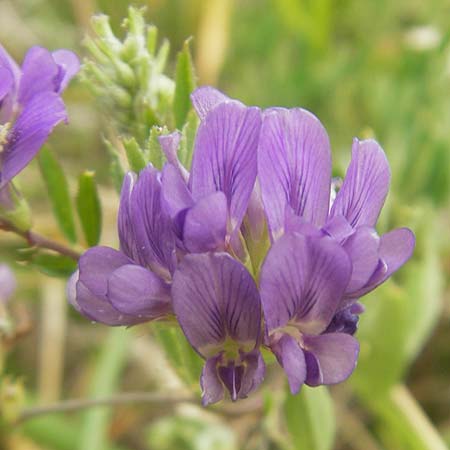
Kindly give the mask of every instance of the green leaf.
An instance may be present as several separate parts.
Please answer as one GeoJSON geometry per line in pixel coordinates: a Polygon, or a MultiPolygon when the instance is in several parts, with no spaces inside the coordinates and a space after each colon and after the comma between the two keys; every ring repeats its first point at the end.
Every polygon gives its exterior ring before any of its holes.
{"type": "Polygon", "coordinates": [[[78,213],[86,241],[89,246],[94,246],[98,244],[101,232],[101,224],[102,220],[101,215],[101,207],[96,185],[94,178],[94,172],[90,171],[85,171],[79,178],[79,186],[77,198],[76,200],[78,213]]]}
{"type": "Polygon", "coordinates": [[[55,217],[62,232],[70,242],[75,243],[77,238],[74,219],[73,208],[70,196],[68,183],[65,175],[59,163],[48,148],[44,147],[41,151],[38,158],[40,168],[48,193],[52,206],[55,217]]]}
{"type": "Polygon", "coordinates": [[[110,173],[114,187],[116,192],[120,193],[125,173],[120,160],[119,153],[115,147],[113,146],[111,142],[104,138],[103,140],[108,150],[110,157],[110,173]]]}
{"type": "Polygon", "coordinates": [[[57,277],[61,277],[65,278],[69,276],[76,270],[77,266],[76,262],[73,259],[66,256],[53,254],[46,252],[42,252],[40,251],[32,255],[31,264],[33,266],[45,274],[49,276],[57,277]]]}
{"type": "Polygon", "coordinates": [[[175,120],[175,124],[178,129],[181,129],[185,123],[187,116],[191,107],[190,94],[196,88],[195,76],[190,49],[190,39],[185,41],[185,42],[182,50],[178,53],[177,59],[175,79],[176,84],[173,105],[173,109],[175,120]]]}
{"type": "Polygon", "coordinates": [[[133,136],[132,138],[123,140],[123,144],[125,149],[129,165],[131,170],[138,173],[146,167],[146,163],[143,152],[139,145],[133,136]]]}
{"type": "Polygon", "coordinates": [[[198,117],[194,110],[192,110],[188,113],[186,122],[183,127],[182,131],[182,135],[178,157],[183,166],[189,169],[191,166],[192,157],[194,148],[195,138],[199,123],[198,117]]]}
{"type": "MultiPolygon", "coordinates": [[[[89,394],[89,398],[100,398],[110,396],[116,391],[119,384],[122,371],[126,364],[128,354],[129,342],[131,334],[128,330],[121,328],[116,328],[110,330],[102,346],[100,353],[96,359],[95,368],[89,394]]],[[[80,438],[78,446],[79,450],[106,450],[110,448],[109,442],[108,431],[111,420],[112,410],[108,408],[92,408],[84,413],[82,419],[82,423],[79,428],[80,432],[80,438]]]]}
{"type": "Polygon", "coordinates": [[[152,126],[149,137],[147,141],[146,150],[146,157],[147,161],[153,164],[157,169],[161,169],[163,164],[163,153],[160,145],[158,140],[159,136],[164,135],[168,133],[167,127],[152,126]]]}
{"type": "Polygon", "coordinates": [[[156,323],[153,324],[154,334],[158,342],[163,349],[169,361],[180,377],[194,389],[198,389],[198,382],[203,365],[203,361],[190,345],[181,331],[179,327],[166,323],[156,323]]]}
{"type": "Polygon", "coordinates": [[[325,386],[313,388],[303,386],[301,391],[298,395],[293,395],[288,392],[284,405],[284,412],[286,424],[291,437],[293,445],[292,448],[296,450],[330,450],[333,446],[336,428],[335,417],[332,400],[328,390],[325,386]]]}

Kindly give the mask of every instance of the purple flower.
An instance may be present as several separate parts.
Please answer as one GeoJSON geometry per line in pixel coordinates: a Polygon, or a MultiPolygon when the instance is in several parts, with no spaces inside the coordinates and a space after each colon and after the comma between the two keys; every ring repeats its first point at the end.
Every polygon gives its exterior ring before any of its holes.
{"type": "Polygon", "coordinates": [[[320,121],[309,112],[301,109],[288,110],[279,108],[266,111],[264,115],[258,153],[258,174],[262,190],[262,197],[273,242],[285,233],[294,231],[306,234],[330,236],[342,245],[352,260],[352,273],[342,301],[342,307],[372,290],[387,279],[411,257],[414,246],[414,235],[409,229],[399,228],[379,237],[374,228],[389,188],[390,172],[386,157],[380,146],[373,140],[359,141],[355,138],[353,145],[352,159],[344,181],[330,209],[331,171],[331,154],[328,136],[320,121]]]}
{"type": "Polygon", "coordinates": [[[60,95],[70,80],[79,70],[79,61],[75,54],[67,50],[58,50],[52,53],[41,47],[33,47],[27,53],[20,69],[4,49],[0,45],[0,190],[30,162],[44,143],[55,126],[62,121],[67,121],[66,111],[60,95]]]}
{"type": "Polygon", "coordinates": [[[175,241],[171,229],[170,219],[161,207],[160,195],[161,191],[160,173],[149,165],[140,173],[138,180],[133,172],[126,175],[122,188],[118,218],[118,230],[120,242],[120,251],[107,247],[99,246],[91,248],[81,256],[77,271],[69,282],[67,290],[70,303],[81,313],[90,319],[110,325],[131,325],[167,316],[172,310],[169,284],[172,278],[175,264],[175,241]]]}
{"type": "Polygon", "coordinates": [[[227,390],[232,400],[244,398],[263,381],[265,367],[259,351],[262,344],[272,350],[287,375],[292,393],[297,393],[304,383],[312,386],[339,383],[351,374],[357,362],[359,346],[353,335],[363,308],[357,299],[384,281],[411,257],[415,238],[410,230],[401,228],[379,237],[374,228],[388,190],[390,175],[385,154],[375,141],[354,141],[352,159],[345,180],[332,202],[331,156],[328,135],[316,117],[304,110],[275,108],[263,111],[230,99],[215,89],[204,87],[192,93],[192,102],[201,120],[196,139],[191,170],[182,166],[177,155],[181,134],[176,132],[159,139],[167,161],[161,173],[149,165],[138,177],[128,174],[122,190],[119,214],[120,252],[103,246],[90,249],[80,259],[79,270],[68,285],[68,295],[74,306],[89,318],[111,325],[128,325],[157,318],[174,312],[190,344],[206,360],[201,377],[204,404],[218,402],[227,390]]]}
{"type": "Polygon", "coordinates": [[[236,101],[229,99],[217,91],[211,89],[212,95],[205,95],[204,88],[194,92],[192,99],[202,120],[197,133],[190,175],[177,160],[176,153],[180,136],[176,133],[161,138],[160,142],[168,160],[163,170],[162,179],[162,189],[163,201],[173,221],[181,250],[193,253],[228,250],[236,253],[240,252],[239,232],[255,183],[257,172],[257,147],[261,123],[260,109],[253,107],[247,107],[236,101]]]}
{"type": "Polygon", "coordinates": [[[260,384],[264,376],[265,365],[258,349],[261,335],[261,305],[258,291],[254,281],[245,267],[226,253],[208,253],[185,256],[174,275],[172,290],[174,311],[187,338],[196,351],[206,360],[201,377],[204,405],[217,402],[223,398],[224,388],[228,390],[233,401],[244,398],[260,384]]]}
{"type": "Polygon", "coordinates": [[[5,303],[11,298],[14,293],[16,289],[16,279],[13,272],[8,265],[4,264],[0,264],[0,304],[5,303]]]}
{"type": "Polygon", "coordinates": [[[335,241],[328,237],[305,236],[299,233],[290,233],[283,236],[273,244],[262,267],[260,278],[260,292],[268,336],[269,345],[287,374],[292,393],[298,392],[303,383],[315,386],[321,384],[334,384],[345,380],[351,373],[355,367],[359,349],[357,341],[346,332],[326,332],[327,328],[338,310],[341,300],[351,276],[352,266],[350,258],[342,247],[335,241]]]}

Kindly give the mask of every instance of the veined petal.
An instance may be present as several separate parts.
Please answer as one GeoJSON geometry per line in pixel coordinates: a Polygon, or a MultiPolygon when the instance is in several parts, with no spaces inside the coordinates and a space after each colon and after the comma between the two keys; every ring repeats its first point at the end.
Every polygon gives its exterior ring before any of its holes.
{"type": "Polygon", "coordinates": [[[59,69],[50,52],[46,49],[41,47],[35,46],[30,49],[25,56],[22,66],[22,75],[20,81],[18,100],[21,105],[24,105],[32,99],[36,94],[44,93],[57,92],[59,87],[58,78],[59,69]]]}
{"type": "Polygon", "coordinates": [[[178,130],[172,133],[167,135],[163,135],[158,138],[161,147],[165,155],[168,162],[173,166],[177,168],[183,180],[184,180],[186,183],[189,177],[189,173],[180,162],[178,158],[178,150],[182,134],[178,130]]]}
{"type": "Polygon", "coordinates": [[[4,98],[7,94],[9,94],[12,89],[14,84],[14,80],[13,75],[9,69],[0,65],[0,109],[1,107],[1,103],[4,98]]]}
{"type": "Polygon", "coordinates": [[[367,284],[376,269],[379,262],[379,255],[380,239],[374,229],[370,227],[363,226],[356,229],[355,233],[346,240],[343,245],[352,262],[352,274],[345,293],[351,293],[357,291],[367,284]]]}
{"type": "Polygon", "coordinates": [[[227,338],[245,347],[247,352],[255,348],[260,337],[261,319],[261,312],[259,295],[254,281],[244,266],[225,253],[186,255],[175,272],[172,287],[173,306],[179,322],[187,338],[191,344],[203,357],[207,358],[217,354],[218,350],[227,338]]]}
{"type": "Polygon", "coordinates": [[[383,150],[375,140],[366,140],[360,141],[354,138],[352,150],[352,159],[347,171],[343,184],[336,197],[331,209],[330,215],[334,216],[339,214],[344,216],[350,224],[354,227],[366,225],[370,227],[374,227],[376,223],[389,189],[390,179],[390,169],[387,159],[383,150]]]}
{"type": "Polygon", "coordinates": [[[108,288],[107,295],[108,299],[115,309],[125,314],[149,320],[164,316],[171,311],[170,294],[170,290],[167,284],[156,275],[143,267],[132,264],[119,267],[108,277],[108,288]]]}
{"type": "Polygon", "coordinates": [[[300,332],[318,334],[326,328],[335,314],[351,275],[351,263],[349,257],[339,244],[328,237],[317,238],[294,233],[282,237],[272,246],[262,266],[260,281],[261,298],[267,327],[269,333],[273,330],[291,324],[299,328],[300,332]]]}
{"type": "Polygon", "coordinates": [[[120,249],[123,253],[136,262],[143,265],[145,264],[145,260],[143,260],[137,246],[136,238],[134,233],[133,224],[130,207],[130,200],[132,191],[137,179],[136,173],[128,172],[124,177],[120,198],[120,203],[117,222],[120,245],[120,249]]]}
{"type": "Polygon", "coordinates": [[[290,390],[292,394],[297,394],[304,383],[306,379],[306,366],[305,355],[298,343],[293,337],[287,334],[283,334],[283,335],[274,346],[271,347],[279,363],[283,368],[288,378],[290,390]]]}
{"type": "Polygon", "coordinates": [[[319,372],[314,370],[314,376],[308,375],[306,383],[311,386],[316,386],[322,384],[328,385],[340,383],[349,377],[355,368],[359,352],[359,345],[356,339],[349,335],[344,333],[330,333],[317,336],[304,336],[303,341],[304,348],[314,356],[317,362],[319,368],[319,372]]]}
{"type": "Polygon", "coordinates": [[[261,122],[261,116],[259,108],[247,108],[237,102],[226,102],[218,105],[209,113],[198,129],[189,183],[193,197],[197,200],[217,191],[221,191],[226,195],[231,222],[230,233],[240,227],[244,215],[255,183],[256,175],[257,156],[256,152],[261,122]]]}
{"type": "Polygon", "coordinates": [[[161,182],[162,182],[161,193],[163,206],[170,216],[172,218],[174,218],[182,211],[193,206],[195,203],[189,190],[186,183],[177,169],[173,164],[166,163],[163,168],[161,182]]]}
{"type": "MultiPolygon", "coordinates": [[[[128,315],[120,312],[115,309],[108,300],[107,294],[108,288],[108,278],[116,269],[132,262],[127,256],[120,252],[111,248],[98,246],[91,248],[80,257],[79,264],[79,274],[76,283],[76,295],[73,299],[73,291],[69,289],[69,301],[84,315],[90,319],[113,326],[120,325],[131,325],[139,322],[144,319],[128,315]]],[[[76,281],[72,278],[71,283],[76,281]]]]}
{"type": "Polygon", "coordinates": [[[67,119],[65,108],[63,102],[56,93],[43,93],[35,95],[27,104],[26,107],[19,116],[14,126],[8,134],[6,143],[3,151],[0,155],[0,168],[2,171],[0,175],[0,188],[2,187],[16,175],[30,162],[40,149],[45,142],[55,126],[62,121],[67,119]]]}
{"type": "Polygon", "coordinates": [[[338,242],[342,242],[347,237],[354,233],[354,229],[345,218],[345,217],[341,215],[337,215],[329,219],[323,229],[326,233],[338,242]]]}
{"type": "Polygon", "coordinates": [[[161,275],[165,271],[164,277],[168,276],[173,271],[175,264],[175,239],[170,218],[161,205],[161,186],[160,173],[149,164],[140,174],[131,194],[130,203],[130,209],[132,216],[132,221],[138,249],[142,259],[152,270],[161,275]]]}
{"type": "Polygon", "coordinates": [[[79,59],[75,53],[69,50],[64,49],[60,49],[51,53],[53,59],[58,66],[58,72],[57,76],[55,80],[55,92],[62,93],[66,88],[71,79],[77,74],[80,68],[80,63],[79,59]]]}
{"type": "Polygon", "coordinates": [[[216,106],[224,102],[231,101],[228,97],[221,92],[214,88],[209,86],[203,86],[196,89],[191,95],[191,100],[195,110],[196,110],[197,114],[201,120],[204,120],[208,113],[216,106]]]}
{"type": "Polygon", "coordinates": [[[224,387],[219,377],[218,372],[217,366],[220,356],[216,356],[207,359],[203,368],[200,380],[202,391],[202,402],[203,406],[207,406],[209,404],[215,403],[223,399],[224,393],[224,387]]]}
{"type": "Polygon", "coordinates": [[[308,111],[301,109],[294,109],[288,110],[279,108],[266,111],[264,115],[258,151],[258,174],[261,185],[262,196],[271,233],[273,240],[283,235],[286,206],[290,206],[296,214],[314,225],[321,227],[324,223],[328,213],[330,190],[331,168],[331,157],[329,140],[325,129],[318,119],[308,111]]]}
{"type": "Polygon", "coordinates": [[[413,253],[415,245],[415,237],[413,232],[407,228],[398,228],[381,236],[380,241],[379,255],[380,259],[379,265],[368,282],[360,289],[351,293],[351,298],[358,298],[366,294],[374,289],[385,281],[409,260],[413,253]]]}
{"type": "Polygon", "coordinates": [[[265,364],[260,352],[258,351],[253,351],[245,356],[244,359],[246,366],[241,382],[241,387],[239,393],[239,398],[245,398],[259,386],[263,380],[265,375],[265,364]]]}
{"type": "Polygon", "coordinates": [[[14,60],[8,53],[0,43],[0,66],[2,66],[10,70],[13,75],[15,82],[16,90],[21,74],[21,72],[19,67],[14,60]]]}
{"type": "Polygon", "coordinates": [[[187,250],[193,253],[199,253],[220,250],[225,250],[225,240],[227,228],[227,201],[225,195],[221,192],[216,192],[200,200],[191,208],[187,211],[184,222],[183,233],[183,241],[187,250]]]}

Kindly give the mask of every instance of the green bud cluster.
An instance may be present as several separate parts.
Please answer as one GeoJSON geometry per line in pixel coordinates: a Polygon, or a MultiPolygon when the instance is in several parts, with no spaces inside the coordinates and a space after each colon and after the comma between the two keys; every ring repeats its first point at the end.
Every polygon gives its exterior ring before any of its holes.
{"type": "Polygon", "coordinates": [[[118,133],[133,136],[141,146],[145,146],[152,126],[172,123],[172,105],[175,89],[175,82],[164,74],[170,49],[168,40],[164,40],[161,46],[157,49],[157,27],[145,23],[142,10],[131,6],[128,11],[128,16],[123,23],[126,34],[123,40],[117,38],[111,28],[109,17],[105,15],[95,15],[91,22],[94,35],[86,38],[84,43],[90,55],[85,61],[82,76],[108,114],[114,120],[118,133]]]}

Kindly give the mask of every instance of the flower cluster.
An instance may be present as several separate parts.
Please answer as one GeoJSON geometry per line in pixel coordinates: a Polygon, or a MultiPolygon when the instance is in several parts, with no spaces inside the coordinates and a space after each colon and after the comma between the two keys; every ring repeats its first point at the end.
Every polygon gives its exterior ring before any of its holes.
{"type": "Polygon", "coordinates": [[[0,44],[0,203],[7,209],[8,202],[12,202],[15,192],[13,188],[9,183],[17,174],[27,166],[45,142],[55,126],[62,121],[67,121],[67,117],[64,104],[60,97],[70,80],[79,71],[79,60],[73,52],[63,49],[51,52],[41,47],[33,47],[27,53],[20,69],[0,44]]]}
{"type": "Polygon", "coordinates": [[[404,227],[379,237],[374,228],[389,188],[390,171],[384,152],[374,140],[354,141],[351,162],[341,187],[336,194],[331,176],[331,153],[327,133],[318,118],[303,109],[274,108],[263,111],[230,99],[215,89],[204,87],[192,93],[192,101],[201,121],[196,137],[192,166],[189,170],[181,165],[177,157],[180,136],[177,132],[159,139],[167,160],[161,172],[150,165],[139,174],[127,173],[122,189],[118,221],[120,251],[105,247],[92,247],[80,258],[78,271],[69,283],[69,300],[80,312],[92,320],[112,325],[130,325],[174,314],[191,345],[206,360],[201,377],[204,405],[223,399],[225,388],[233,400],[244,398],[263,381],[265,366],[260,350],[262,345],[271,350],[286,373],[293,394],[305,383],[311,386],[339,383],[350,375],[356,364],[359,348],[354,336],[359,314],[364,310],[357,300],[383,282],[409,259],[414,247],[414,234],[404,227]]]}

